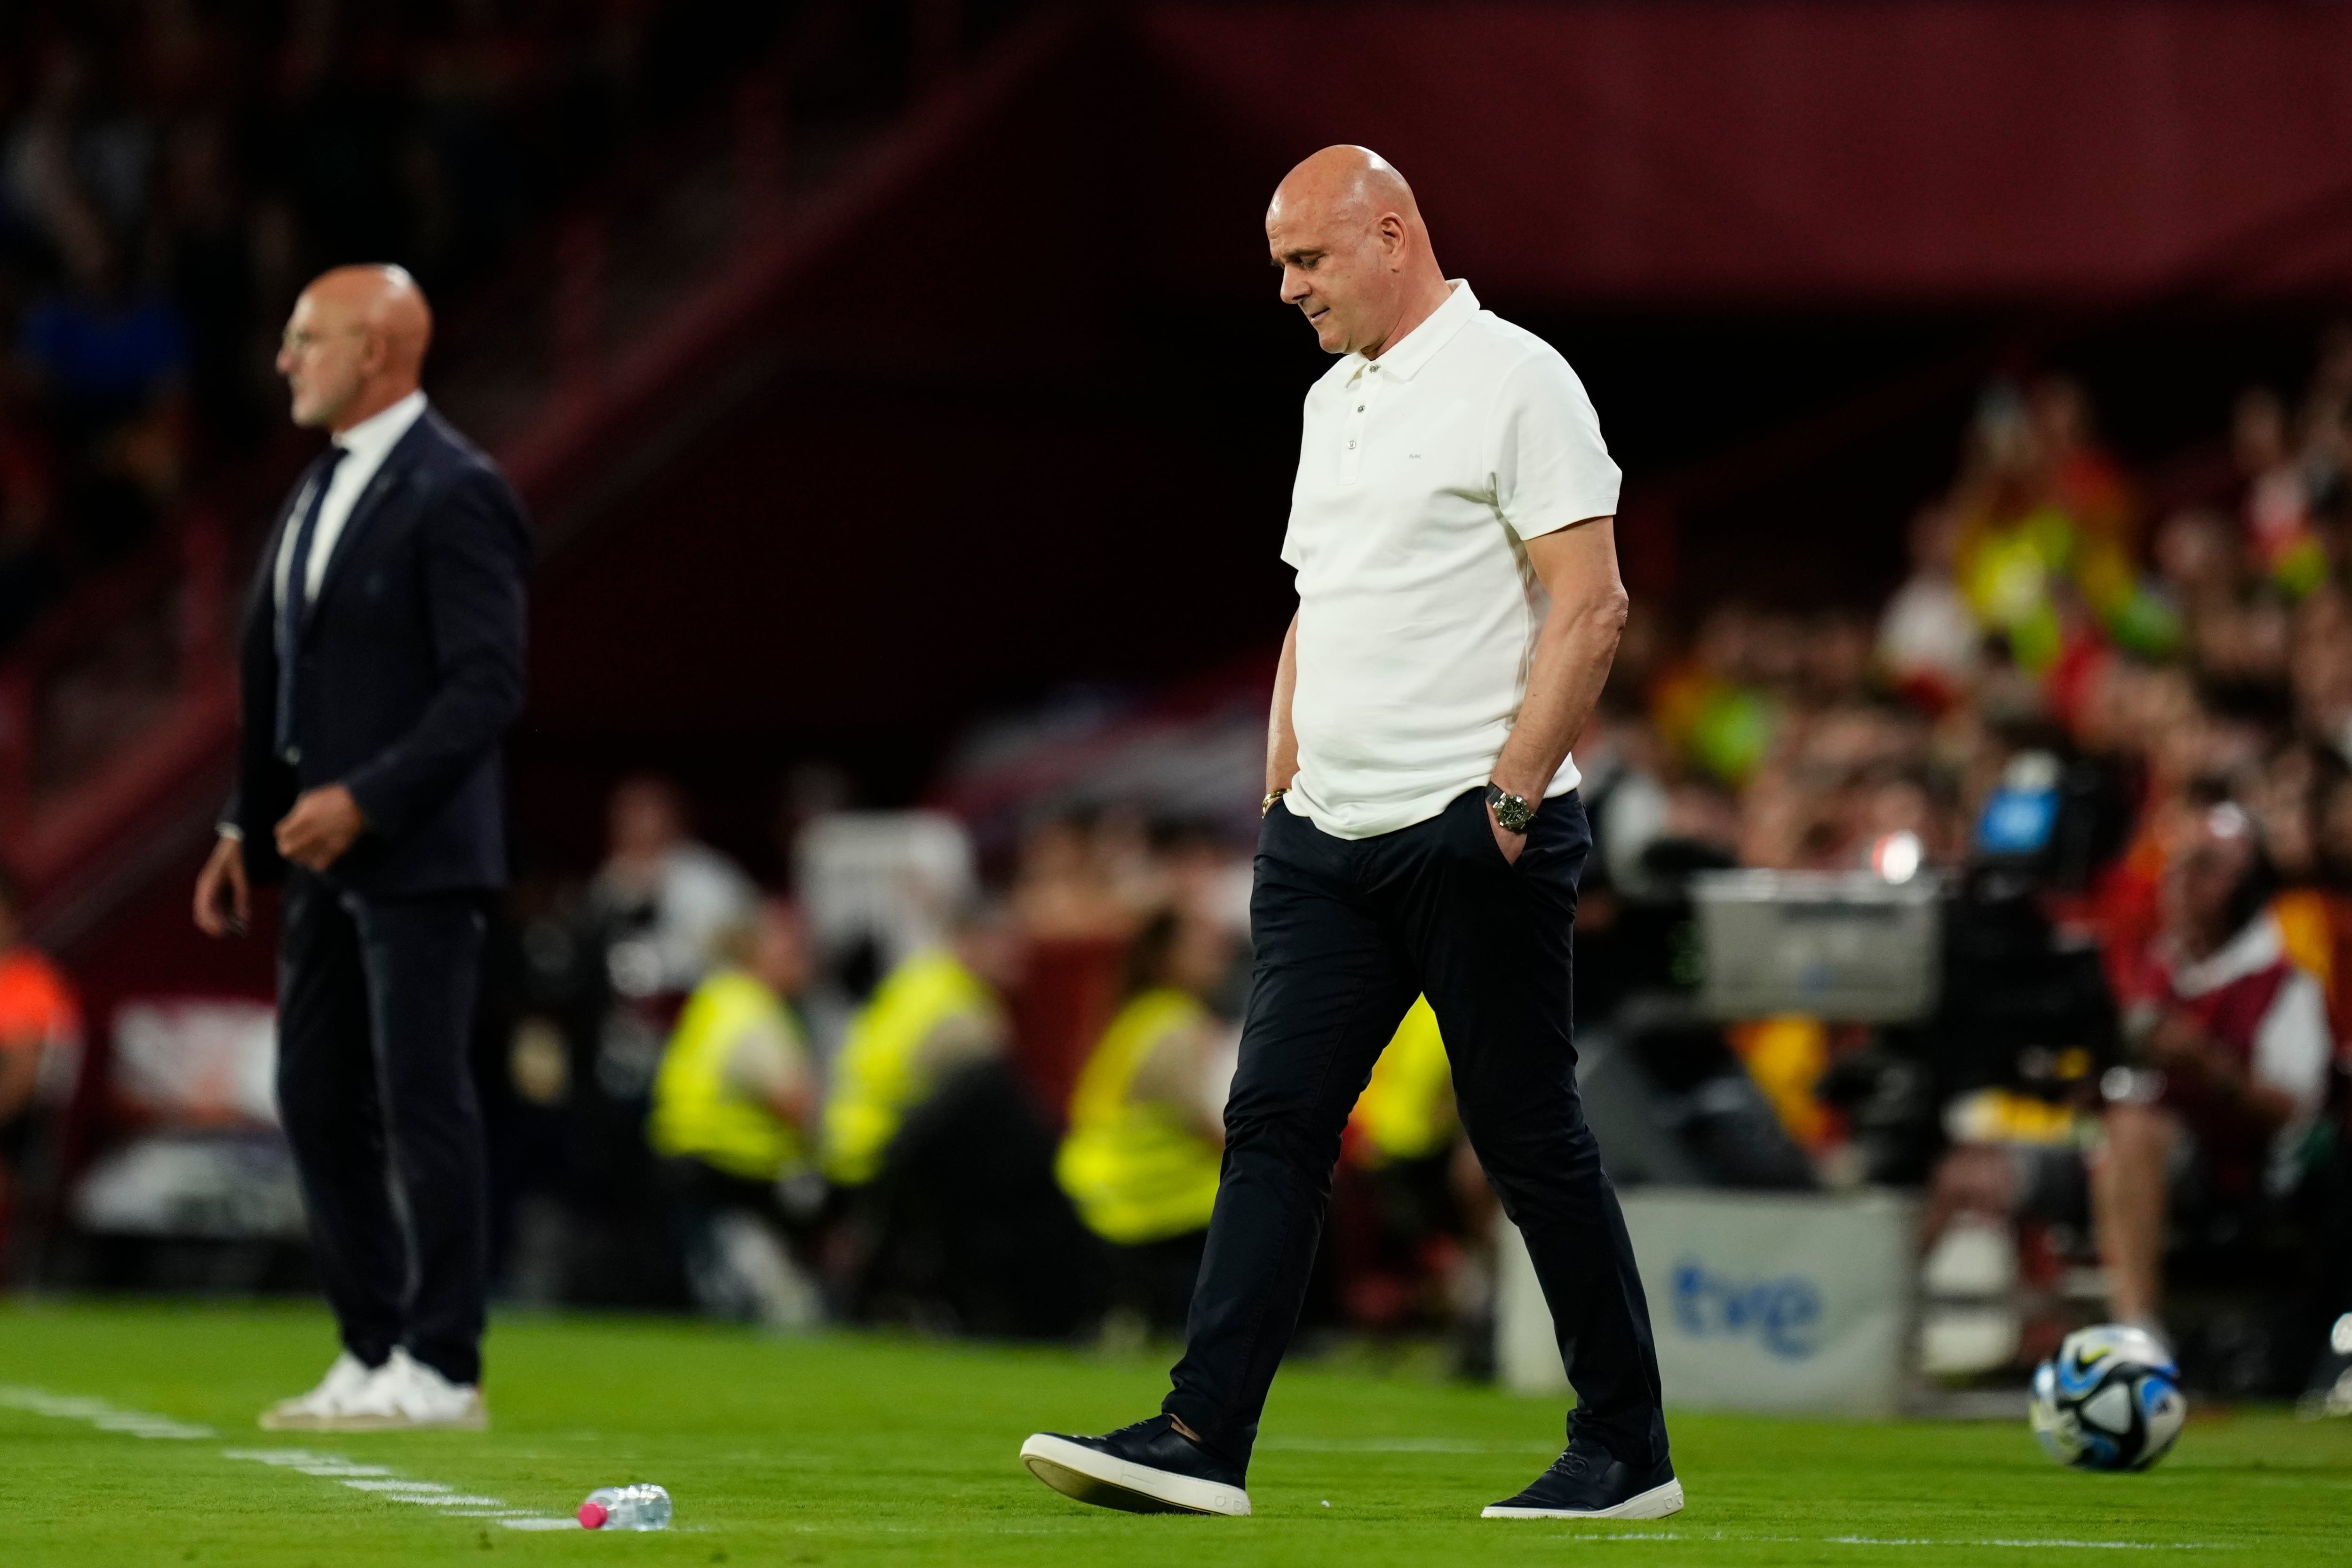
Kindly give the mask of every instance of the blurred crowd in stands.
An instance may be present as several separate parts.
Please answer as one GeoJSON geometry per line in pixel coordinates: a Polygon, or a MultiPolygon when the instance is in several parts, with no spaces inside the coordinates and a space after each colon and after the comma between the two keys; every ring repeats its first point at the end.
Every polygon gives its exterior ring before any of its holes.
{"type": "MultiPolygon", "coordinates": [[[[1956,1376],[2029,1366],[2071,1325],[2112,1315],[2170,1336],[2206,1387],[2292,1393],[2352,1299],[2352,1144],[2347,1134],[2352,952],[2352,330],[2321,341],[2306,386],[2246,389],[2214,457],[2136,475],[2103,447],[2084,388],[2060,375],[1988,387],[1966,429],[1957,479],[1909,521],[1911,573],[1875,616],[1717,602],[1684,627],[1641,602],[1577,756],[1596,839],[1579,911],[1579,1029],[1587,1107],[1616,1179],[1801,1191],[1885,1184],[1923,1192],[1927,1367],[1956,1376]],[[1731,869],[1934,888],[1940,898],[1942,997],[1917,1016],[1870,1024],[1790,1010],[1734,1020],[1704,1012],[1696,889],[1731,869]]],[[[1234,749],[1233,810],[1200,811],[1202,771],[1158,768],[1089,739],[1096,774],[1031,792],[1011,835],[947,811],[850,812],[839,780],[796,779],[778,834],[786,879],[767,889],[694,833],[691,805],[670,780],[633,777],[611,795],[606,858],[592,879],[521,888],[495,959],[480,1058],[494,1143],[500,1277],[519,1301],[682,1306],[790,1327],[835,1318],[1011,1336],[1175,1333],[1215,1192],[1223,1100],[1246,990],[1253,741],[1234,749]],[[1137,785],[1183,773],[1182,810],[1137,785]]],[[[1309,1326],[1388,1336],[1447,1334],[1470,1372],[1489,1356],[1494,1201],[1453,1120],[1442,1031],[1424,1005],[1405,1019],[1349,1125],[1309,1326]]],[[[1207,722],[1139,729],[1221,756],[1207,722]]],[[[2320,1379],[2351,1413],[2352,1344],[2320,1379]]],[[[1254,693],[1235,733],[1263,733],[1254,693]]]]}
{"type": "MultiPolygon", "coordinates": [[[[1579,918],[1580,1025],[1589,1107],[1618,1178],[1801,1190],[1882,1183],[1925,1189],[1929,1288],[1957,1303],[1929,1322],[1929,1367],[1959,1373],[2030,1362],[2071,1323],[2105,1312],[2147,1321],[2189,1346],[2210,1379],[2243,1390],[2298,1386],[2346,1289],[2345,1050],[2352,1027],[2351,332],[2324,342],[2308,387],[2241,397],[2225,466],[2185,464],[2158,487],[2105,452],[2083,389],[2060,376],[1984,392],[1953,485],[1911,520],[1912,574],[1876,616],[1718,603],[1683,635],[1641,605],[1578,754],[1597,840],[1579,918]],[[1697,1012],[1693,877],[1732,868],[1941,882],[1946,996],[1930,1016],[1875,1027],[1795,1012],[1727,1025],[1697,1012]],[[2259,1286],[2259,1304],[2199,1292],[2259,1286]]],[[[1132,798],[1041,797],[1005,862],[985,876],[947,817],[821,816],[798,829],[795,900],[770,895],[693,837],[676,789],[640,778],[615,793],[604,869],[521,923],[507,1058],[511,1281],[558,1299],[690,1297],[714,1310],[796,1323],[826,1314],[998,1332],[1174,1331],[1214,1193],[1222,1098],[1247,984],[1247,845],[1230,822],[1159,816],[1132,798]],[[583,1083],[606,1109],[562,1110],[583,1083]]],[[[1492,1200],[1452,1121],[1443,1040],[1424,1005],[1405,1021],[1351,1124],[1312,1318],[1331,1329],[1459,1331],[1463,1363],[1479,1364],[1492,1200]]]]}
{"type": "Polygon", "coordinates": [[[1819,1178],[1927,1184],[1930,1294],[2021,1296],[2025,1310],[1929,1313],[1928,1364],[1956,1371],[2046,1352],[2074,1309],[2103,1310],[2182,1339],[2207,1379],[2242,1391],[2294,1386],[2347,1296],[2352,1212],[2343,1141],[2352,1019],[2352,331],[2324,339],[2306,387],[2246,389],[2236,402],[2225,464],[2185,462],[2149,483],[2102,449],[2083,389],[2060,376],[1988,389],[1978,405],[1956,481],[1910,522],[1911,573],[1872,626],[1843,612],[1808,619],[1724,605],[1702,618],[1686,647],[1637,635],[1621,657],[1605,730],[1584,745],[1603,858],[1619,888],[1654,880],[1658,858],[1814,871],[1941,869],[1956,889],[1944,947],[1945,1003],[1922,1028],[1866,1030],[1797,1015],[1732,1027],[1727,1037],[1819,1178]],[[2227,1282],[2272,1293],[2266,1311],[2207,1311],[2199,1292],[2227,1282]]]}
{"type": "Polygon", "coordinates": [[[278,330],[299,287],[328,264],[399,258],[437,298],[453,294],[609,161],[626,133],[663,118],[741,59],[741,26],[719,6],[620,1],[546,6],[358,6],[317,0],[259,7],[158,0],[137,5],[44,4],[9,8],[0,33],[0,647],[64,589],[131,549],[216,464],[253,447],[277,427],[281,390],[271,370],[278,330]]]}

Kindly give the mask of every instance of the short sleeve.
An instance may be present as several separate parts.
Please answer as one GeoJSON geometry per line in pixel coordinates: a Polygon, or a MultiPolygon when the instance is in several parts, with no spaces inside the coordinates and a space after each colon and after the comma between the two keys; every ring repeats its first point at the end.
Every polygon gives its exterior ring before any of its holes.
{"type": "Polygon", "coordinates": [[[2317,1111],[2326,1095],[2327,1069],[2333,1048],[2321,987],[2306,974],[2297,972],[2290,975],[2256,1031],[2252,1066],[2255,1080],[2294,1100],[2302,1116],[2317,1111]]]}
{"type": "Polygon", "coordinates": [[[1618,510],[1621,473],[1601,438],[1596,412],[1578,376],[1557,353],[1531,353],[1506,375],[1498,391],[1495,419],[1493,474],[1496,508],[1521,539],[1534,538],[1618,510]]]}

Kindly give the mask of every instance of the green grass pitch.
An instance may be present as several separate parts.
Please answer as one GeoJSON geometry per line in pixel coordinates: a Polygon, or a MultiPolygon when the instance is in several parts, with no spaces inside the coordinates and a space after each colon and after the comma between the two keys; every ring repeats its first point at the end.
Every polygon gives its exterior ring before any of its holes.
{"type": "Polygon", "coordinates": [[[17,1302],[0,1313],[0,1563],[11,1568],[613,1562],[650,1564],[1421,1564],[1605,1563],[1614,1565],[2137,1562],[2123,1543],[2202,1564],[2352,1562],[2352,1423],[2302,1424],[2277,1411],[2197,1414],[2172,1457],[2144,1477],[2077,1475],[2045,1462],[2021,1425],[1867,1424],[1678,1414],[1672,1430],[1690,1506],[1672,1521],[1622,1525],[1479,1521],[1478,1507],[1517,1489],[1547,1462],[1560,1440],[1557,1406],[1413,1377],[1294,1365],[1276,1384],[1250,1483],[1256,1516],[1246,1520],[1126,1516],[1087,1509],[1045,1491],[1016,1462],[1017,1444],[1033,1428],[1097,1430],[1149,1414],[1163,1388],[1164,1361],[848,1335],[788,1341],[667,1320],[507,1317],[490,1336],[492,1432],[290,1438],[256,1431],[256,1410],[313,1379],[333,1350],[324,1316],[306,1307],[17,1302]],[[507,1529],[492,1507],[562,1516],[595,1484],[660,1480],[677,1500],[672,1531],[628,1536],[507,1529]],[[291,1447],[349,1463],[341,1476],[229,1455],[291,1447]]]}

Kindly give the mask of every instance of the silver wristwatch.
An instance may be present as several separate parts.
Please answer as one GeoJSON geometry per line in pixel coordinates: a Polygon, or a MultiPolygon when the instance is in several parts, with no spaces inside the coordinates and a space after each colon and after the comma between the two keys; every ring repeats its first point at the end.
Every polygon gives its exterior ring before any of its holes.
{"type": "Polygon", "coordinates": [[[1507,792],[1490,782],[1486,793],[1486,803],[1493,808],[1497,824],[1506,831],[1524,836],[1535,819],[1536,808],[1523,796],[1507,792]]]}

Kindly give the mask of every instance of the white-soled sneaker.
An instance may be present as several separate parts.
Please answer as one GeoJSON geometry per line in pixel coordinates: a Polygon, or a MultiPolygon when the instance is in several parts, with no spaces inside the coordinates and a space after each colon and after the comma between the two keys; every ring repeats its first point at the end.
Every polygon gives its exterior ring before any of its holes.
{"type": "Polygon", "coordinates": [[[257,1424],[264,1430],[321,1430],[320,1422],[342,1412],[370,1384],[376,1373],[347,1350],[339,1355],[320,1383],[305,1394],[281,1401],[261,1414],[257,1424]]]}
{"type": "Polygon", "coordinates": [[[1164,1414],[1099,1437],[1041,1432],[1027,1438],[1019,1453],[1024,1463],[1041,1482],[1075,1500],[1124,1511],[1247,1516],[1251,1510],[1242,1471],[1211,1456],[1205,1449],[1173,1430],[1171,1418],[1164,1414]]]}
{"type": "Polygon", "coordinates": [[[1685,1507],[1685,1494],[1667,1458],[1636,1469],[1616,1460],[1606,1449],[1588,1439],[1577,1439],[1548,1470],[1521,1493],[1483,1510],[1483,1519],[1595,1520],[1649,1520],[1668,1517],[1685,1507]]]}
{"type": "Polygon", "coordinates": [[[412,1357],[404,1349],[395,1349],[383,1367],[377,1370],[365,1387],[320,1422],[319,1431],[345,1432],[441,1428],[480,1430],[488,1427],[487,1409],[478,1386],[452,1384],[441,1373],[412,1357]]]}

